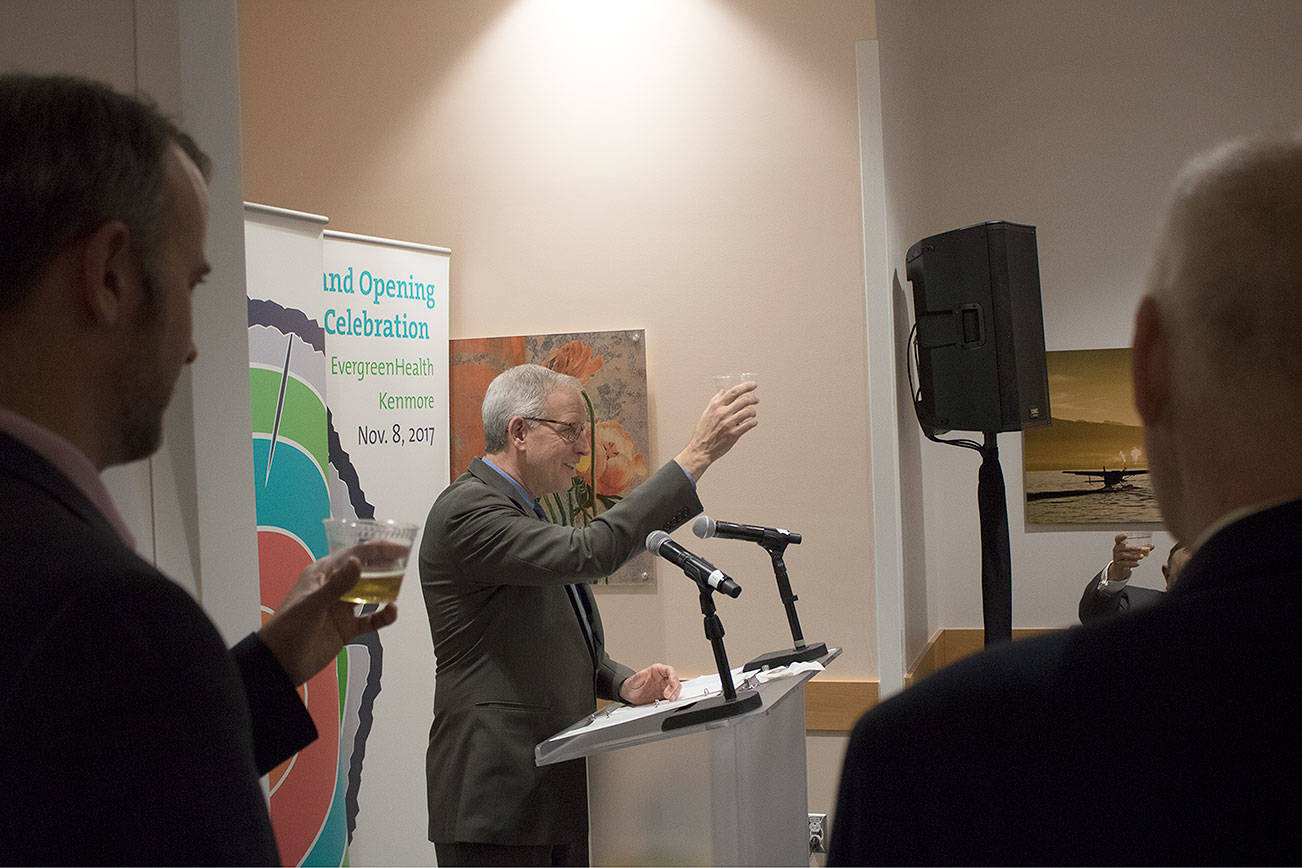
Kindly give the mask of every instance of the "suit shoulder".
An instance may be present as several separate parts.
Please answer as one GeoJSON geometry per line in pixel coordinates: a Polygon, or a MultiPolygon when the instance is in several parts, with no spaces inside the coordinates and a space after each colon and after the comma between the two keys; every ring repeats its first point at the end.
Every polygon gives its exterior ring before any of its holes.
{"type": "Polygon", "coordinates": [[[1043,703],[1070,651],[1072,640],[1071,629],[995,646],[946,666],[866,713],[856,726],[855,733],[872,730],[914,739],[918,732],[909,733],[907,722],[925,719],[944,722],[942,727],[951,733],[967,727],[1015,725],[1030,710],[1043,703]]]}
{"type": "Polygon", "coordinates": [[[226,650],[216,628],[189,592],[123,546],[88,534],[72,549],[53,546],[45,553],[15,547],[11,539],[0,540],[0,556],[6,563],[27,565],[0,573],[0,586],[9,602],[0,620],[0,645],[9,660],[23,659],[43,645],[70,646],[84,642],[98,649],[97,656],[110,647],[119,655],[159,656],[160,665],[176,665],[201,648],[206,659],[226,650]]]}
{"type": "Polygon", "coordinates": [[[1125,589],[1128,595],[1131,603],[1131,608],[1152,605],[1162,601],[1166,596],[1166,592],[1158,589],[1149,588],[1137,586],[1132,586],[1125,589]]]}
{"type": "Polygon", "coordinates": [[[469,509],[475,509],[498,502],[503,505],[510,505],[510,498],[498,491],[478,477],[470,473],[465,473],[452,483],[439,494],[431,507],[429,519],[445,522],[451,517],[464,512],[469,509]]]}

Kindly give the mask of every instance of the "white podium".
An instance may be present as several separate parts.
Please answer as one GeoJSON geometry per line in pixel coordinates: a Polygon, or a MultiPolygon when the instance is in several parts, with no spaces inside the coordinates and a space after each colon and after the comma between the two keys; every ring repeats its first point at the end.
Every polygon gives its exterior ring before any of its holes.
{"type": "MultiPolygon", "coordinates": [[[[591,857],[593,865],[809,865],[804,684],[821,669],[795,665],[764,674],[762,682],[752,673],[735,679],[739,695],[752,690],[759,696],[759,706],[737,715],[669,730],[663,728],[674,713],[692,706],[689,700],[642,707],[610,706],[537,745],[535,753],[539,766],[588,756],[591,857]]],[[[817,661],[823,667],[841,653],[837,647],[817,661]]]]}

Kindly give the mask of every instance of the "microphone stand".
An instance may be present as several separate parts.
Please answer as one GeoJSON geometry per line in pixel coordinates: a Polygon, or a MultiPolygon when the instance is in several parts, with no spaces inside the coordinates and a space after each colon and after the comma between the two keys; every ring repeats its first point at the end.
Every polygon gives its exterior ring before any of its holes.
{"type": "Polygon", "coordinates": [[[778,667],[794,662],[817,660],[828,653],[825,643],[819,642],[807,644],[803,636],[794,604],[798,598],[792,590],[783,557],[788,542],[767,539],[759,543],[770,555],[780,596],[784,606],[793,639],[793,648],[768,652],[748,662],[743,668],[743,672],[778,667]]]}
{"type": "Polygon", "coordinates": [[[661,725],[662,732],[737,715],[762,706],[761,698],[753,688],[743,688],[740,692],[735,688],[723,643],[724,629],[713,600],[713,588],[703,582],[698,582],[700,606],[704,621],[704,631],[711,644],[722,687],[723,697],[712,697],[693,703],[666,716],[661,725]]]}

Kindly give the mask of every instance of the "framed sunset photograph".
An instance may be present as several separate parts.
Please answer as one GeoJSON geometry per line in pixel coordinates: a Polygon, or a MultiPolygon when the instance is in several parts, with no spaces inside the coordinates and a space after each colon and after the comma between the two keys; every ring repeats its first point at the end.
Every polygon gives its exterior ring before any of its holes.
{"type": "Polygon", "coordinates": [[[1131,349],[1055,351],[1045,354],[1053,419],[1051,425],[1026,430],[1023,435],[1023,462],[1027,525],[1078,526],[1156,524],[1162,520],[1149,478],[1143,426],[1134,405],[1130,366],[1131,349]]]}

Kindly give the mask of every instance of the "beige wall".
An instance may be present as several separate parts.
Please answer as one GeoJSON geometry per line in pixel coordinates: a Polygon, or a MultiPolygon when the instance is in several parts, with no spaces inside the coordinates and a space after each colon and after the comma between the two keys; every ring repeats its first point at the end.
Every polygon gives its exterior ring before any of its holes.
{"type": "MultiPolygon", "coordinates": [[[[716,518],[788,526],[807,537],[787,558],[806,636],[845,647],[837,675],[875,678],[867,444],[864,301],[854,41],[874,36],[873,5],[863,0],[819,0],[815,3],[648,0],[624,2],[247,2],[240,3],[245,190],[248,199],[328,215],[334,228],[452,247],[452,337],[645,327],[655,461],[677,452],[708,397],[705,375],[729,369],[761,372],[762,425],[701,480],[701,499],[716,518]]],[[[654,593],[602,591],[600,601],[615,655],[633,665],[665,659],[692,673],[713,668],[693,585],[662,563],[654,593]]],[[[677,535],[728,570],[746,591],[719,606],[733,663],[791,641],[766,555],[755,546],[694,539],[686,528],[677,535]]]]}

